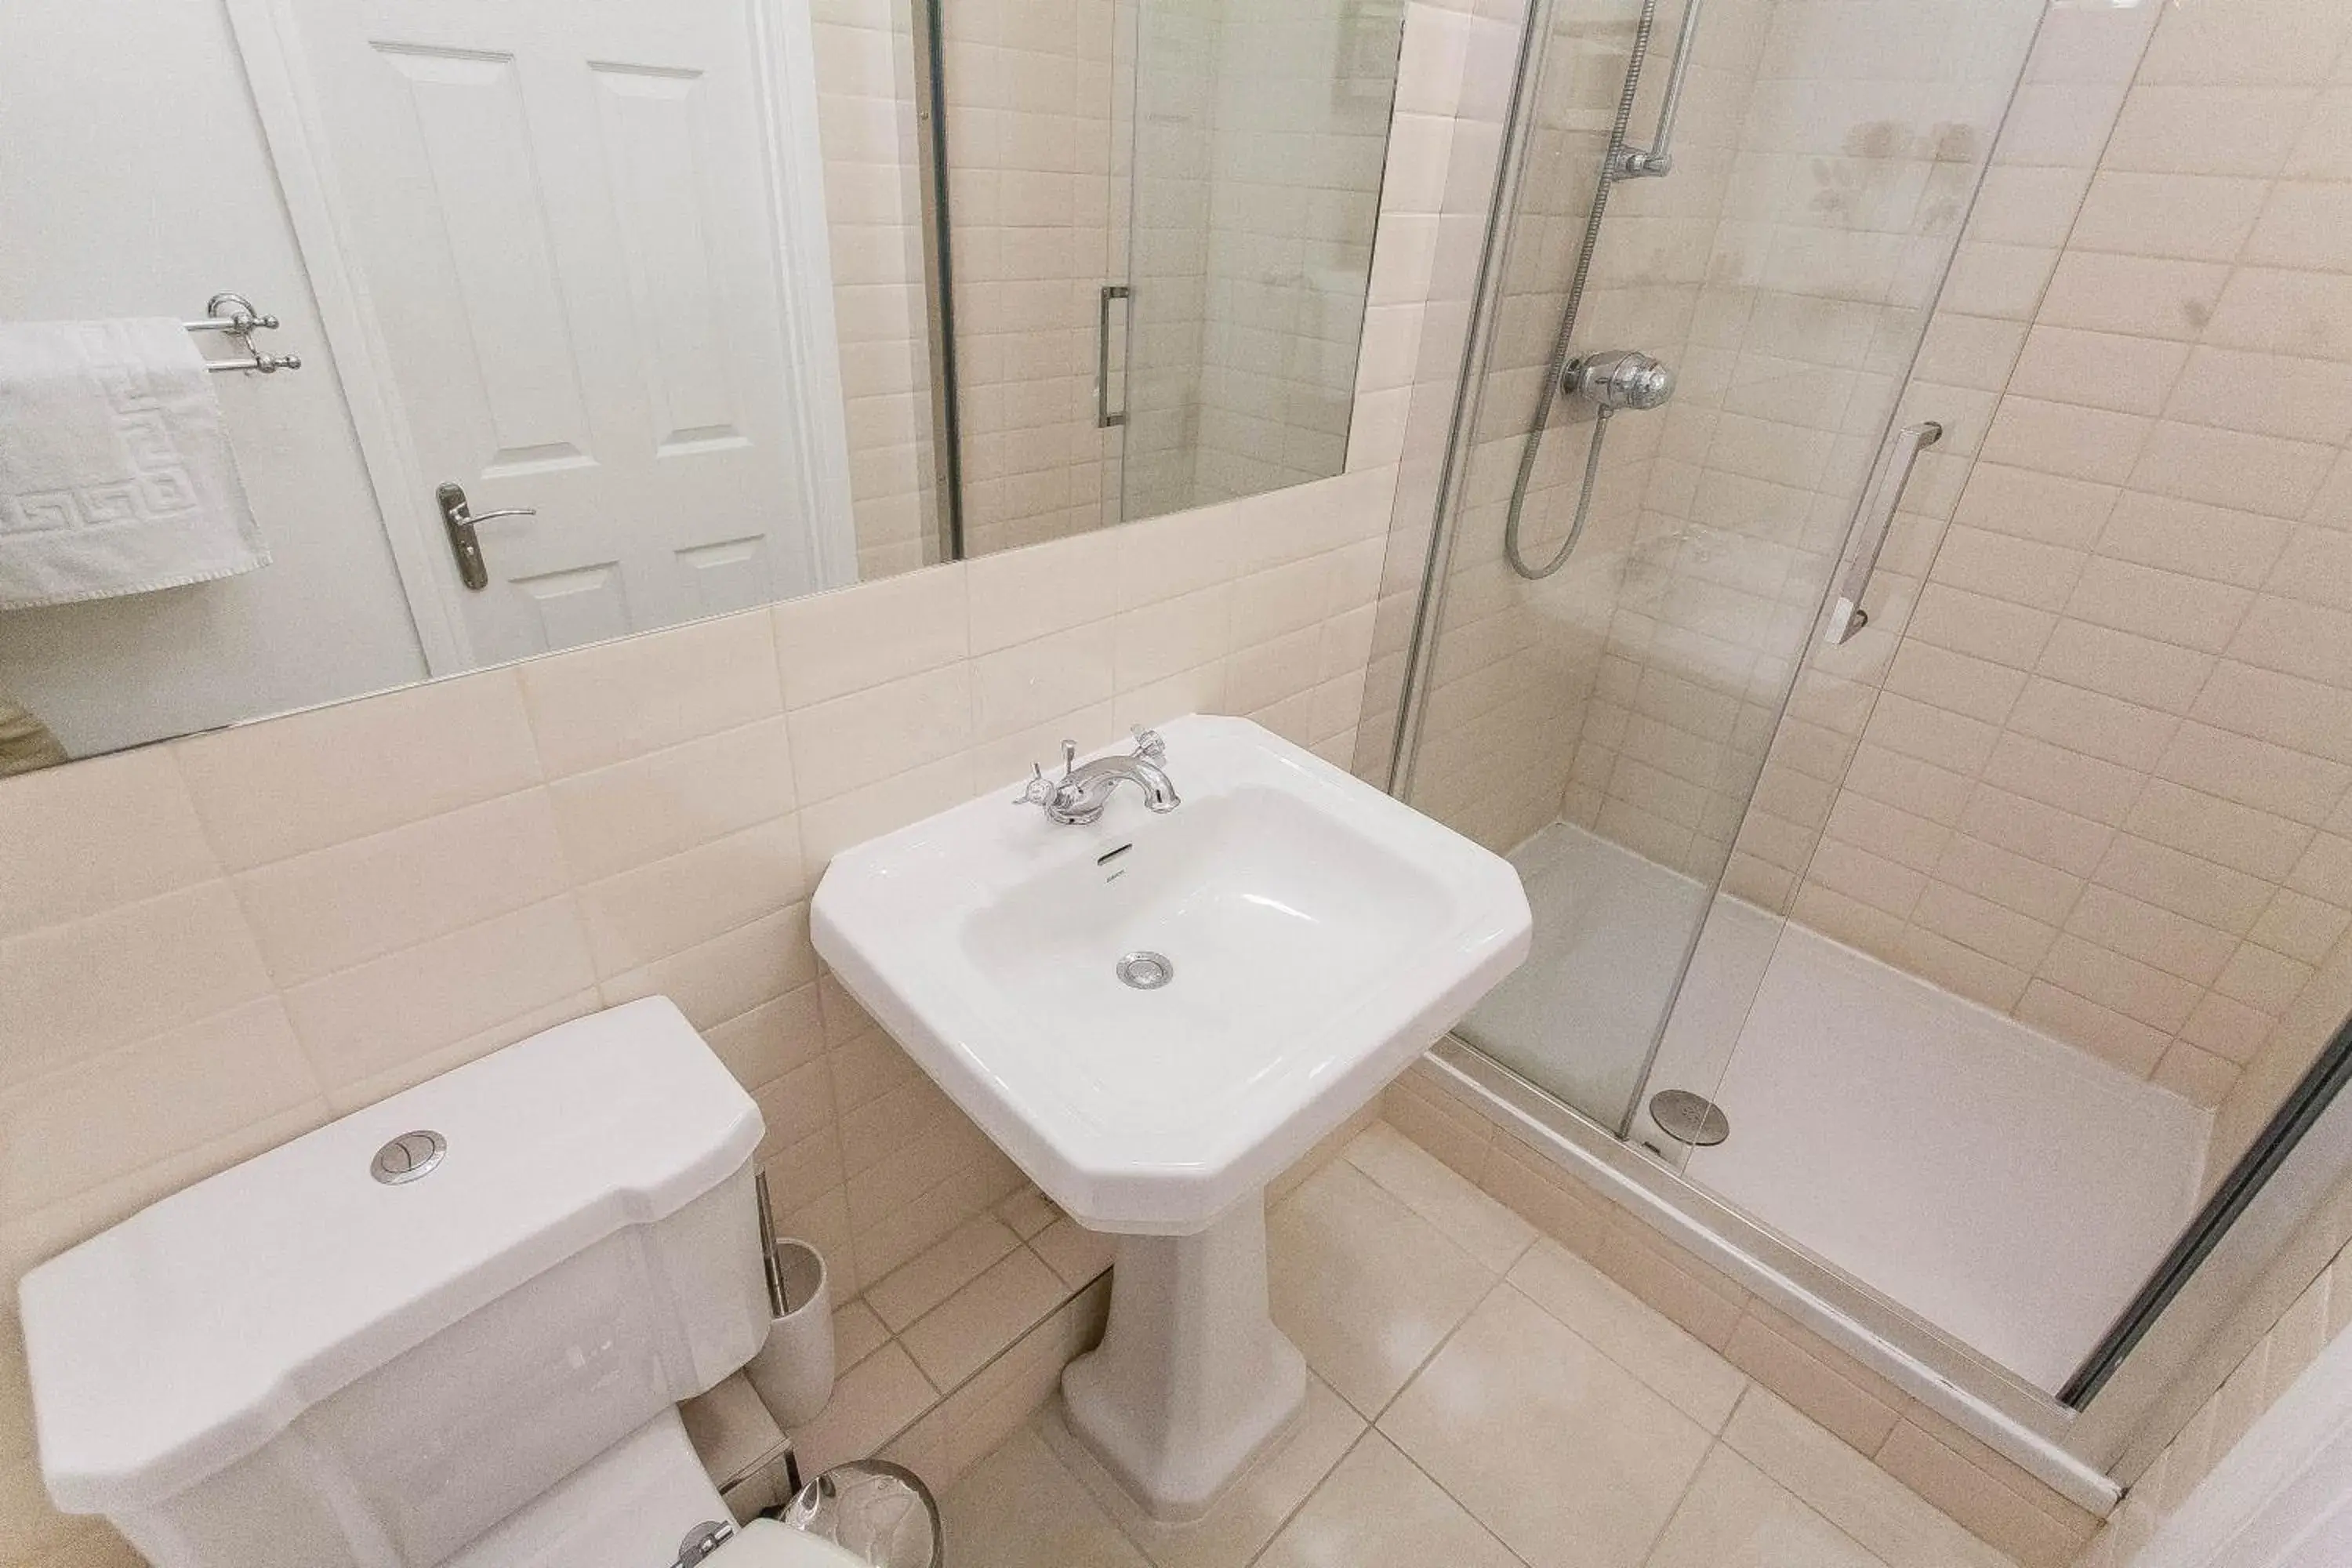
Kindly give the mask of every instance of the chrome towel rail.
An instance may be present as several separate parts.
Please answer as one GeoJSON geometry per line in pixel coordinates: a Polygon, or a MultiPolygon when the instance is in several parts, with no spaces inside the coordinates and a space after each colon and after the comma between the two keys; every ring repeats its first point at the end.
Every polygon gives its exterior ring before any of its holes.
{"type": "Polygon", "coordinates": [[[303,367],[299,355],[274,355],[256,351],[250,339],[254,331],[279,328],[278,317],[258,311],[246,296],[225,290],[207,300],[205,318],[181,323],[190,333],[222,332],[243,352],[243,358],[206,361],[206,368],[215,373],[239,371],[269,374],[303,367]]]}

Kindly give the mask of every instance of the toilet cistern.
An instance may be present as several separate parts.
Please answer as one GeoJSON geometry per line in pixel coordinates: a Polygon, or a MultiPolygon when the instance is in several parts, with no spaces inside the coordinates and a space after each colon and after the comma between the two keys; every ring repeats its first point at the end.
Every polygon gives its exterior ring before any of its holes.
{"type": "Polygon", "coordinates": [[[672,1003],[656,996],[577,1019],[467,1064],[184,1189],[26,1274],[19,1297],[44,1479],[59,1509],[105,1515],[156,1568],[665,1568],[692,1526],[727,1514],[680,1426],[675,1405],[727,1377],[760,1349],[770,1318],[758,1239],[751,1164],[763,1131],[759,1109],[672,1003]]]}

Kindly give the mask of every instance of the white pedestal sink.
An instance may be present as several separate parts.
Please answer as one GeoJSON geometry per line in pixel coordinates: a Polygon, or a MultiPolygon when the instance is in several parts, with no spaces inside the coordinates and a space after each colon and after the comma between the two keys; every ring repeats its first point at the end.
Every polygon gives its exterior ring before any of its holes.
{"type": "Polygon", "coordinates": [[[1530,913],[1507,862],[1247,721],[1192,716],[1161,727],[1180,807],[1157,816],[1124,788],[1096,824],[1066,826],[1013,801],[1016,784],[835,857],[812,903],[814,942],[845,986],[1046,1194],[1084,1226],[1120,1234],[1107,1337],[1063,1377],[1071,1426],[1156,1518],[1194,1518],[1299,1412],[1305,1366],[1268,1316],[1262,1193],[1267,1182],[1363,1105],[1526,956],[1530,913]]]}

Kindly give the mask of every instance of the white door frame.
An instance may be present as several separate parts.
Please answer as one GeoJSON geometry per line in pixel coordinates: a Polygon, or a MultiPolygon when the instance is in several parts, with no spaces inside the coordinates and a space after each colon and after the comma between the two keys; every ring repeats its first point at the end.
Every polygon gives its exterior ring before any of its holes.
{"type": "Polygon", "coordinates": [[[2352,1330],[2336,1337],[2216,1465],[2129,1563],[2126,1568],[2339,1568],[2352,1562],[2352,1330]]]}
{"type": "MultiPolygon", "coordinates": [[[[294,0],[225,0],[257,111],[321,319],[335,374],[342,389],[429,672],[436,676],[475,668],[479,663],[457,596],[463,593],[432,493],[437,479],[425,471],[402,407],[385,336],[343,218],[349,208],[335,182],[317,90],[297,26],[294,0]]],[[[807,0],[744,0],[751,16],[773,230],[780,238],[773,268],[789,375],[785,432],[799,513],[809,520],[812,575],[819,588],[855,583],[857,564],[816,100],[813,33],[807,0]]]]}

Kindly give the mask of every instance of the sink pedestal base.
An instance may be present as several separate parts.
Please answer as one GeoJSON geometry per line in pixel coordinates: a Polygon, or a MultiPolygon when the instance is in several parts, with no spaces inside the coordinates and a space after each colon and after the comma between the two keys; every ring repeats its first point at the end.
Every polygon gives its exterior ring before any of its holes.
{"type": "Polygon", "coordinates": [[[1263,1193],[1236,1205],[1204,1232],[1178,1237],[1126,1235],[1119,1237],[1108,1325],[1101,1347],[1070,1363],[1061,1378],[1070,1428],[1155,1520],[1179,1523],[1200,1517],[1251,1460],[1288,1430],[1305,1406],[1305,1360],[1270,1320],[1263,1193]]]}

